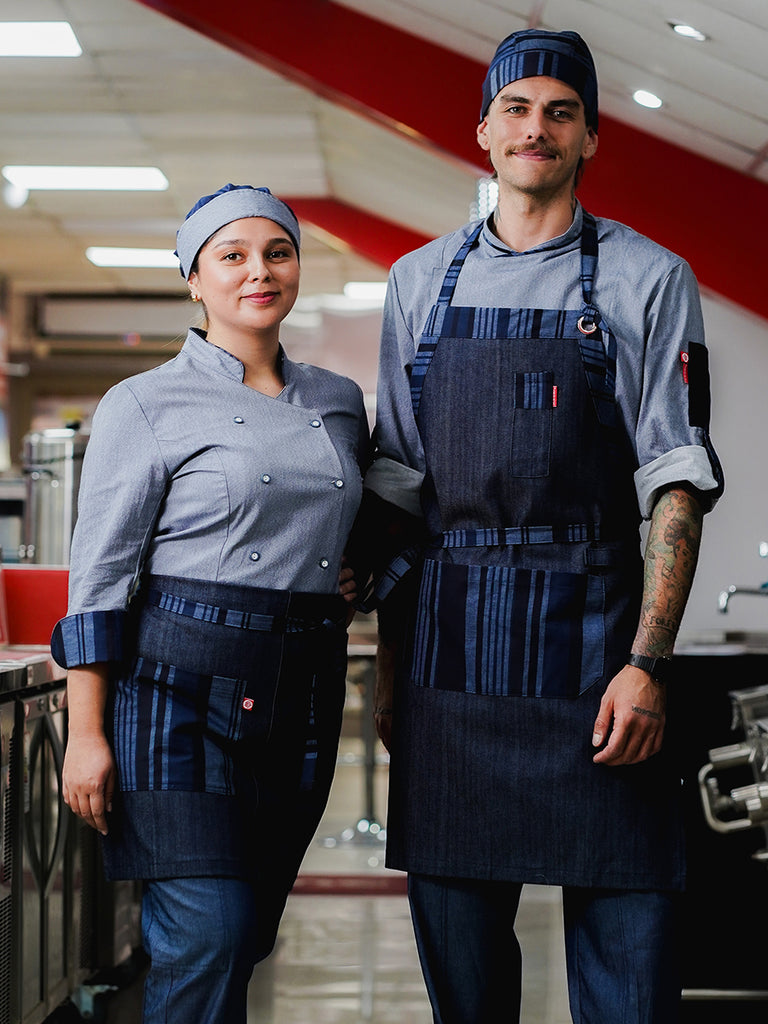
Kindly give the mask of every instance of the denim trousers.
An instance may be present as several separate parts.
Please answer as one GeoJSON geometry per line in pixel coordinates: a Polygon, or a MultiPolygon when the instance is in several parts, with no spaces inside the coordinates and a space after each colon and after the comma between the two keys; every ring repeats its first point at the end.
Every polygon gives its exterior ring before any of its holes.
{"type": "Polygon", "coordinates": [[[250,883],[234,878],[210,877],[192,877],[146,882],[142,904],[142,930],[144,946],[151,960],[144,987],[143,1024],[245,1024],[248,984],[255,964],[272,951],[285,898],[276,894],[270,902],[261,898],[250,883]]]}
{"type": "MultiPolygon", "coordinates": [[[[675,893],[563,887],[563,907],[569,999],[573,1024],[673,1024],[678,1020],[681,990],[678,967],[677,918],[678,897],[675,893]]],[[[436,1024],[519,1024],[523,956],[514,928],[522,887],[521,883],[442,878],[412,874],[408,878],[409,899],[420,960],[436,1024]]]]}

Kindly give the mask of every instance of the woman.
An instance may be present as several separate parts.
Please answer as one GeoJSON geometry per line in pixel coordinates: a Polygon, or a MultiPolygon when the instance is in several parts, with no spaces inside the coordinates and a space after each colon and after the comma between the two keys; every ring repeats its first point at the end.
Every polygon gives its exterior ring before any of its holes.
{"type": "Polygon", "coordinates": [[[106,877],[145,879],[141,929],[151,963],[144,994],[144,1022],[245,1022],[247,985],[254,964],[271,952],[286,898],[326,803],[334,768],[344,695],[347,608],[355,590],[341,561],[359,504],[368,451],[368,431],[360,388],[349,379],[288,359],[279,342],[280,325],[295,303],[299,285],[299,224],[290,208],[264,188],[228,185],[193,206],[177,235],[177,255],[193,301],[203,303],[208,330],[190,329],[180,354],[160,367],[118,383],[99,403],[85,457],[71,558],[69,614],[55,627],[51,648],[68,673],[69,737],[64,767],[63,796],[75,813],[102,833],[106,877]]]}

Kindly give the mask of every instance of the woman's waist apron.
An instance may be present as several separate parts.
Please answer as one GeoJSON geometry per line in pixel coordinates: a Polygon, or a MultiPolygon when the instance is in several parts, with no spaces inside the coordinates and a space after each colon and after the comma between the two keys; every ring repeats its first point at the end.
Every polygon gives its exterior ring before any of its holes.
{"type": "Polygon", "coordinates": [[[467,239],[454,260],[424,330],[412,372],[412,398],[427,465],[422,502],[433,545],[425,554],[410,643],[396,694],[388,847],[389,866],[422,873],[571,885],[676,889],[682,882],[677,775],[663,754],[640,766],[610,768],[593,764],[592,731],[606,684],[625,662],[637,627],[643,582],[631,449],[620,428],[615,401],[615,339],[590,301],[598,251],[595,221],[586,213],[582,241],[582,307],[573,311],[456,307],[451,301],[459,273],[480,229],[467,239]]]}
{"type": "Polygon", "coordinates": [[[152,878],[215,874],[268,880],[273,887],[290,886],[325,806],[335,765],[345,688],[346,660],[345,602],[340,596],[281,591],[149,575],[130,604],[131,660],[122,666],[113,681],[111,705],[107,716],[117,764],[118,788],[104,846],[105,869],[109,878],[152,878]]]}

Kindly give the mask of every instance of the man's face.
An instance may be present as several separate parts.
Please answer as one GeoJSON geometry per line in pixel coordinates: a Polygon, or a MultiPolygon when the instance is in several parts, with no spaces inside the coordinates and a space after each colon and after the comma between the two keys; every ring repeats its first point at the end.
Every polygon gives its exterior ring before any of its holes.
{"type": "Polygon", "coordinates": [[[504,87],[493,100],[486,116],[477,129],[478,143],[488,154],[499,179],[500,189],[508,189],[544,199],[572,193],[576,173],[580,160],[590,160],[597,148],[597,134],[586,126],[583,104],[576,91],[558,79],[541,76],[519,80],[504,87]]]}

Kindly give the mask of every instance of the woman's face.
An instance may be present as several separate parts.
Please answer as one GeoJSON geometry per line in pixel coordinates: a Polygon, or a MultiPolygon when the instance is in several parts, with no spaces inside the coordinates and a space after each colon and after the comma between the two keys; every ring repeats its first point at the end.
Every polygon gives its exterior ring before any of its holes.
{"type": "Polygon", "coordinates": [[[197,257],[195,270],[189,275],[190,292],[201,299],[205,307],[209,333],[243,332],[265,336],[277,336],[280,324],[293,307],[298,293],[300,274],[298,255],[294,245],[284,228],[271,220],[261,217],[246,217],[223,226],[206,242],[197,257]]]}

